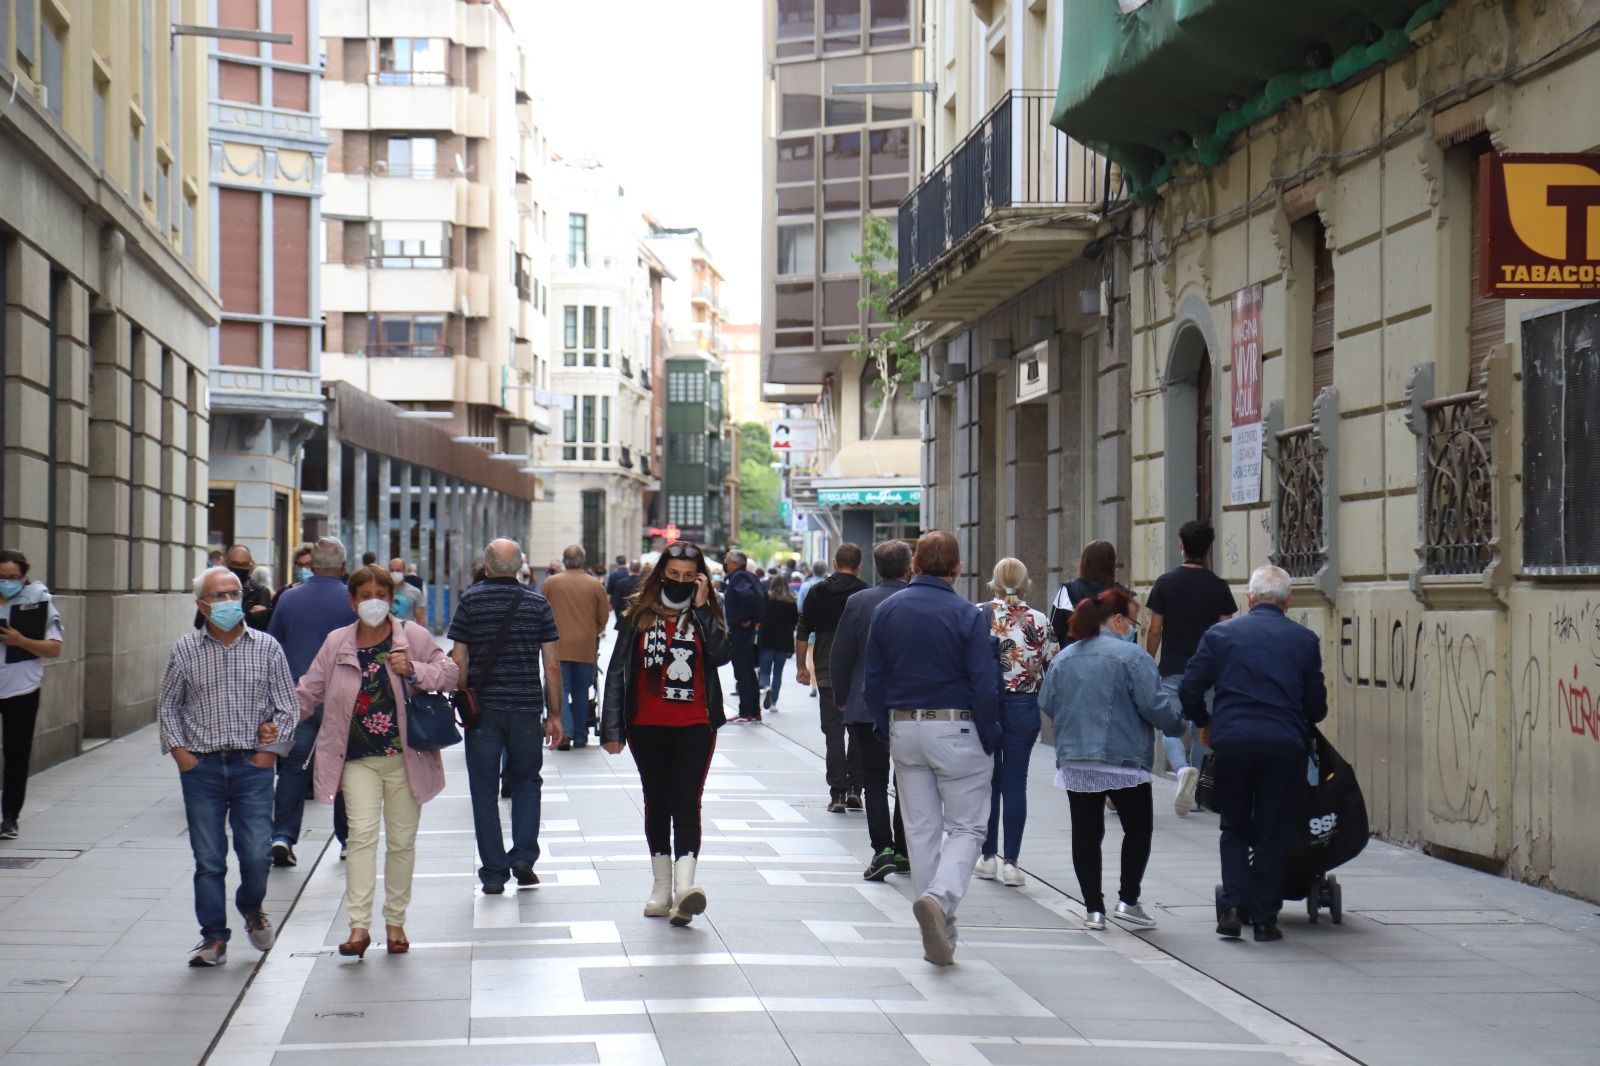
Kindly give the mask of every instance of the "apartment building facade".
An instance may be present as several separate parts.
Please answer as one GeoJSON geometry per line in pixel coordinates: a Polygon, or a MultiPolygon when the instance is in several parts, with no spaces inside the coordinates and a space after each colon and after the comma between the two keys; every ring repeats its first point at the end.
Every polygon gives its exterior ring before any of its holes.
{"type": "Polygon", "coordinates": [[[864,217],[890,219],[922,174],[926,104],[916,85],[925,75],[925,42],[917,5],[901,0],[824,3],[815,0],[767,0],[765,11],[766,100],[763,144],[762,377],[766,399],[804,405],[820,424],[822,442],[809,473],[790,473],[789,496],[829,547],[848,540],[864,544],[883,537],[915,535],[921,527],[920,411],[908,388],[898,391],[881,423],[877,417],[885,391],[872,361],[855,357],[856,337],[884,330],[860,305],[866,293],[857,256],[861,251],[864,217]]]}
{"type": "Polygon", "coordinates": [[[85,0],[10,0],[0,8],[0,317],[0,361],[3,365],[3,541],[29,557],[32,577],[52,588],[67,629],[63,655],[46,666],[33,766],[37,769],[78,754],[85,739],[118,736],[153,721],[162,660],[192,618],[191,578],[205,564],[208,332],[218,321],[219,305],[208,284],[213,253],[207,208],[206,45],[173,34],[173,24],[206,22],[206,5],[196,0],[107,4],[85,0]]]}
{"type": "Polygon", "coordinates": [[[300,473],[302,448],[324,422],[320,375],[322,341],[319,256],[320,200],[327,146],[320,129],[321,76],[315,0],[217,0],[216,17],[219,28],[289,33],[288,45],[217,39],[211,43],[207,83],[210,89],[207,211],[211,219],[211,283],[222,299],[222,324],[212,335],[210,451],[207,544],[218,549],[241,542],[282,581],[288,581],[294,547],[303,540],[300,473]]]}
{"type": "Polygon", "coordinates": [[[536,562],[559,558],[566,545],[580,544],[593,565],[640,554],[646,529],[646,497],[654,473],[652,340],[658,267],[641,239],[645,224],[612,171],[593,161],[559,160],[551,164],[553,214],[562,230],[563,244],[557,248],[551,270],[551,390],[560,397],[559,427],[544,443],[539,469],[547,471],[532,540],[536,562]]]}
{"type": "MultiPolygon", "coordinates": [[[[1600,119],[1591,108],[1549,105],[1584,98],[1600,74],[1596,4],[1549,5],[1524,1],[1392,4],[1372,26],[1321,9],[1293,28],[1275,19],[1275,5],[1233,0],[1177,13],[1151,5],[1128,16],[1075,4],[1062,28],[1065,70],[1055,120],[1068,133],[1109,145],[1139,206],[1109,232],[1130,258],[1127,374],[1132,392],[1132,584],[1143,589],[1176,560],[1175,529],[1196,516],[1218,527],[1214,566],[1241,594],[1252,568],[1273,561],[1295,578],[1291,616],[1320,635],[1331,709],[1324,729],[1356,767],[1375,833],[1481,867],[1600,900],[1600,832],[1592,815],[1600,752],[1593,702],[1596,547],[1587,437],[1600,300],[1532,289],[1496,297],[1479,220],[1510,208],[1492,192],[1498,153],[1591,153],[1565,176],[1600,182],[1600,119]],[[1202,80],[1200,67],[1239,48],[1224,28],[1242,18],[1270,30],[1253,43],[1252,68],[1282,72],[1270,94],[1240,76],[1232,87],[1202,80]],[[1180,116],[1187,140],[1171,137],[1180,116]]],[[[1591,207],[1586,248],[1564,243],[1574,279],[1600,268],[1591,207]]]]}

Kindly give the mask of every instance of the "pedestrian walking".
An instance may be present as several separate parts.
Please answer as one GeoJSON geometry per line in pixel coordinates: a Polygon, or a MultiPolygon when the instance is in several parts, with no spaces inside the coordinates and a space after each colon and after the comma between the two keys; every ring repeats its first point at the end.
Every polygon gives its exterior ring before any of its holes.
{"type": "Polygon", "coordinates": [[[798,621],[798,608],[786,577],[775,572],[768,580],[766,606],[758,637],[758,683],[762,691],[762,710],[776,712],[776,704],[781,691],[784,669],[794,649],[793,634],[798,621]]]}
{"type": "MultiPolygon", "coordinates": [[[[1237,609],[1229,584],[1210,570],[1205,562],[1215,538],[1213,528],[1207,521],[1189,521],[1178,530],[1184,559],[1180,566],[1158,577],[1148,597],[1149,623],[1145,644],[1149,653],[1157,658],[1162,690],[1176,702],[1182,676],[1204,633],[1212,626],[1233,617],[1237,609]]],[[[1175,813],[1184,817],[1196,809],[1196,794],[1205,747],[1195,736],[1191,749],[1186,753],[1183,736],[1163,738],[1166,761],[1176,778],[1175,813]]],[[[1212,697],[1209,691],[1205,697],[1209,705],[1212,697]]]]}
{"type": "Polygon", "coordinates": [[[892,771],[889,745],[878,737],[865,697],[867,639],[874,612],[881,603],[909,587],[908,578],[912,556],[911,546],[902,540],[887,540],[874,547],[874,561],[879,584],[849,597],[830,646],[829,668],[835,694],[845,699],[843,717],[849,740],[849,753],[858,763],[871,855],[862,879],[882,882],[890,873],[910,871],[905,830],[897,797],[891,819],[888,794],[892,771]]]}
{"type": "Polygon", "coordinates": [[[601,732],[603,748],[613,756],[628,746],[638,769],[644,798],[646,842],[651,856],[653,884],[643,912],[646,917],[667,917],[674,926],[688,925],[708,905],[705,891],[696,884],[696,864],[701,845],[701,801],[718,729],[726,722],[718,668],[731,659],[729,632],[710,585],[710,574],[702,549],[690,542],[670,543],[645,578],[617,637],[606,675],[601,732]]]}
{"type": "MultiPolygon", "coordinates": [[[[304,677],[330,634],[355,623],[356,617],[345,581],[347,562],[345,546],[335,537],[322,537],[311,547],[311,577],[298,587],[285,592],[273,614],[268,631],[282,647],[296,685],[304,677]]],[[[321,727],[322,715],[319,707],[301,721],[295,730],[292,747],[280,751],[275,792],[271,850],[274,867],[292,867],[298,864],[295,850],[302,830],[305,801],[314,746],[321,727]]],[[[342,860],[347,856],[348,827],[344,802],[339,798],[333,807],[334,830],[342,860]]]]}
{"type": "Polygon", "coordinates": [[[917,573],[909,587],[880,604],[873,613],[866,654],[865,698],[880,738],[888,741],[905,822],[914,892],[913,914],[920,928],[926,960],[940,966],[952,964],[957,937],[956,912],[969,886],[987,824],[993,753],[1002,733],[996,706],[995,661],[983,612],[954,593],[953,584],[962,567],[955,535],[938,529],[921,535],[912,560],[917,573]]]}
{"type": "Polygon", "coordinates": [[[501,894],[512,875],[520,888],[539,884],[534,868],[540,853],[538,838],[542,791],[543,741],[558,745],[564,737],[561,710],[562,693],[556,627],[548,599],[516,581],[523,555],[516,541],[497,539],[487,546],[483,560],[486,578],[463,592],[448,630],[461,684],[475,693],[479,715],[466,731],[465,751],[476,841],[481,864],[478,875],[485,894],[501,894]],[[511,782],[511,850],[506,851],[498,807],[502,762],[511,782]],[[540,680],[541,658],[544,666],[543,687],[540,680]],[[541,706],[549,711],[541,724],[541,706]]]}
{"type": "Polygon", "coordinates": [[[1056,786],[1068,792],[1073,861],[1086,911],[1086,926],[1104,930],[1107,912],[1101,882],[1105,810],[1108,802],[1118,814],[1123,832],[1118,900],[1113,916],[1136,928],[1155,928],[1156,920],[1139,904],[1142,880],[1150,855],[1153,824],[1151,777],[1155,729],[1168,736],[1181,734],[1184,726],[1176,705],[1161,691],[1154,662],[1136,643],[1135,604],[1125,591],[1110,587],[1093,598],[1076,600],[1070,635],[1073,643],[1058,654],[1047,672],[1039,697],[1040,711],[1053,720],[1056,755],[1056,786]]]}
{"type": "Polygon", "coordinates": [[[844,542],[834,553],[834,573],[808,590],[795,631],[795,648],[799,660],[795,674],[801,684],[817,683],[820,726],[825,739],[825,774],[829,792],[828,811],[836,813],[863,809],[859,761],[850,754],[843,709],[848,692],[835,692],[829,664],[831,646],[848,599],[868,587],[859,575],[863,553],[858,545],[844,542]],[[812,665],[807,667],[805,657],[809,651],[812,665]]]}
{"type": "Polygon", "coordinates": [[[427,617],[426,602],[419,578],[414,585],[408,577],[406,563],[399,557],[389,560],[388,571],[394,591],[392,605],[395,616],[413,622],[422,628],[427,629],[427,617]]]}
{"type": "Polygon", "coordinates": [[[13,549],[0,550],[0,640],[6,648],[0,659],[0,744],[3,748],[3,776],[0,780],[0,839],[17,839],[25,799],[44,671],[44,660],[60,657],[65,630],[49,589],[42,583],[28,579],[29,561],[23,552],[13,549]]]}
{"type": "Polygon", "coordinates": [[[610,619],[611,604],[604,585],[585,570],[585,549],[575,544],[563,550],[563,572],[548,578],[542,591],[550,605],[559,637],[558,642],[565,735],[558,745],[561,750],[584,747],[588,744],[591,692],[595,686],[599,643],[610,619]]]}
{"type": "Polygon", "coordinates": [[[757,647],[758,629],[765,616],[766,591],[750,570],[747,555],[734,548],[723,556],[724,579],[723,604],[726,614],[728,631],[738,698],[739,714],[733,721],[744,723],[760,721],[762,713],[760,687],[757,673],[757,647]]]}
{"type": "Polygon", "coordinates": [[[1239,937],[1246,922],[1252,925],[1256,942],[1281,940],[1277,919],[1282,902],[1282,887],[1306,771],[1311,727],[1326,718],[1327,704],[1320,643],[1314,632],[1286,617],[1291,591],[1289,574],[1276,566],[1263,566],[1250,575],[1247,615],[1206,631],[1188,663],[1179,690],[1184,716],[1198,726],[1198,740],[1214,751],[1215,799],[1221,814],[1222,917],[1216,926],[1219,936],[1239,937]],[[1209,710],[1204,695],[1214,689],[1214,704],[1209,710]]]}
{"type": "Polygon", "coordinates": [[[291,741],[300,711],[288,662],[279,644],[269,634],[244,626],[243,588],[231,567],[206,570],[194,582],[194,595],[205,626],[179,638],[168,659],[158,696],[157,715],[162,752],[172,756],[179,770],[190,844],[195,862],[194,899],[201,940],[188,959],[191,966],[210,967],[224,963],[231,932],[227,924],[225,888],[229,826],[241,878],[234,898],[252,945],[265,952],[274,942],[274,930],[262,905],[266,892],[272,822],[275,755],[262,747],[277,741],[291,741]]]}
{"type": "Polygon", "coordinates": [[[1059,648],[1046,617],[1023,601],[1030,584],[1027,568],[1019,559],[1008,557],[997,562],[989,585],[995,597],[987,606],[990,633],[999,659],[999,709],[1003,732],[995,753],[988,827],[976,875],[986,879],[999,879],[1005,886],[1020,887],[1026,882],[1018,863],[1027,814],[1028,768],[1041,725],[1038,696],[1048,665],[1059,648]],[[1003,813],[1003,850],[1000,836],[1003,813]]]}
{"type": "Polygon", "coordinates": [[[604,578],[604,589],[611,609],[620,624],[620,618],[626,606],[626,595],[624,588],[630,574],[626,557],[619,555],[615,557],[613,567],[604,578]]]}
{"type": "MultiPolygon", "coordinates": [[[[224,557],[224,566],[237,578],[242,590],[242,601],[245,622],[250,628],[265,631],[269,628],[274,599],[272,591],[268,584],[258,581],[255,576],[256,566],[249,548],[241,544],[235,544],[229,548],[224,557]]],[[[204,612],[197,611],[194,620],[194,628],[198,630],[204,626],[206,618],[204,612]]]]}
{"type": "Polygon", "coordinates": [[[325,722],[317,737],[313,789],[317,802],[333,803],[336,795],[344,797],[349,819],[350,842],[345,899],[351,935],[338,949],[342,956],[363,957],[370,944],[380,818],[385,835],[384,890],[385,947],[389,954],[404,954],[410,946],[404,927],[411,894],[417,834],[422,806],[441,792],[445,781],[440,752],[411,748],[407,727],[409,691],[452,691],[457,685],[458,667],[438,646],[427,629],[394,612],[394,584],[389,571],[373,566],[359,569],[347,581],[348,602],[359,621],[330,633],[296,690],[301,713],[307,719],[320,710],[325,722]]]}
{"type": "Polygon", "coordinates": [[[1136,601],[1133,591],[1116,582],[1115,574],[1117,559],[1115,545],[1107,540],[1095,540],[1086,545],[1080,554],[1077,576],[1060,586],[1051,604],[1050,621],[1059,647],[1065,648],[1073,642],[1069,629],[1070,618],[1076,604],[1084,599],[1092,599],[1108,589],[1117,588],[1136,601]]]}
{"type": "Polygon", "coordinates": [[[301,544],[296,550],[292,561],[291,580],[273,594],[272,605],[275,611],[285,592],[307,583],[313,575],[310,557],[312,548],[312,544],[301,544]]]}

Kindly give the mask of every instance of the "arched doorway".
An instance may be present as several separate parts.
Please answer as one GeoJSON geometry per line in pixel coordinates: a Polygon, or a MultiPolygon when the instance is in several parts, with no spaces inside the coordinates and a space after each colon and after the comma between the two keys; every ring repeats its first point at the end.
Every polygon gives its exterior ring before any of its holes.
{"type": "Polygon", "coordinates": [[[1211,354],[1215,349],[1208,309],[1201,305],[1196,314],[1181,314],[1162,381],[1165,395],[1165,533],[1161,562],[1168,569],[1182,561],[1176,533],[1182,523],[1198,518],[1213,522],[1217,521],[1216,460],[1218,449],[1215,418],[1216,370],[1211,354]]]}

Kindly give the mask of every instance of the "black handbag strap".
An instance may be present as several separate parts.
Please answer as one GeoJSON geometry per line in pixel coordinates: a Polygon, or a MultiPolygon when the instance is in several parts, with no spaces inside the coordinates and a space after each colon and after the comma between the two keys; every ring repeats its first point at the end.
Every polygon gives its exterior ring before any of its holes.
{"type": "MultiPolygon", "coordinates": [[[[487,656],[484,661],[478,684],[475,688],[486,685],[509,633],[511,625],[525,598],[520,586],[516,591],[514,601],[504,616],[494,641],[490,646],[487,656]]],[[[471,662],[469,657],[469,675],[471,662]]]]}

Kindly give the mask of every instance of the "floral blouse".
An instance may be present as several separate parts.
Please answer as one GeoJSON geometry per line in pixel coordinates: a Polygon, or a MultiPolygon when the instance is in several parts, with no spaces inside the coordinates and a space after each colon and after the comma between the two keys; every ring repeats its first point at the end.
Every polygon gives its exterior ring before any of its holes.
{"type": "Polygon", "coordinates": [[[1046,669],[1059,648],[1046,616],[1024,604],[1008,607],[1003,600],[994,600],[987,604],[991,633],[998,645],[1004,691],[1008,693],[1036,693],[1042,685],[1046,669]]]}
{"type": "Polygon", "coordinates": [[[391,642],[388,638],[371,648],[357,648],[361,685],[351,718],[346,758],[350,760],[402,754],[398,720],[387,665],[391,642]]]}

